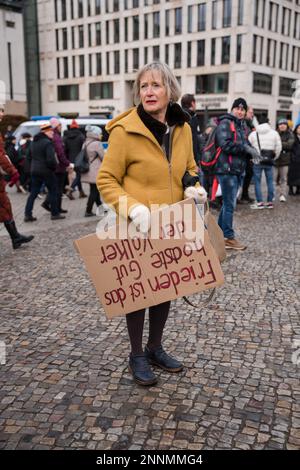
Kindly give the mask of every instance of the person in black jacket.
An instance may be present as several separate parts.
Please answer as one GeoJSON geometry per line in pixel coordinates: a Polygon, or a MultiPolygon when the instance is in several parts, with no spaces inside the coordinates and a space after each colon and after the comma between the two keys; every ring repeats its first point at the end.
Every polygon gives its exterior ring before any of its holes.
{"type": "Polygon", "coordinates": [[[200,148],[198,130],[198,120],[195,112],[196,108],[196,103],[194,95],[190,94],[185,94],[181,99],[181,105],[184,111],[189,115],[190,119],[189,124],[191,128],[192,132],[193,150],[195,160],[198,166],[199,165],[200,155],[200,148]]]}
{"type": "MultiPolygon", "coordinates": [[[[81,150],[84,142],[85,138],[79,127],[77,121],[73,119],[69,130],[65,132],[63,140],[67,159],[72,163],[75,163],[75,159],[81,150]]],[[[72,200],[74,199],[73,193],[76,187],[78,187],[79,193],[79,197],[83,198],[87,197],[82,188],[81,179],[81,174],[78,172],[76,172],[76,177],[73,182],[71,188],[67,193],[68,198],[72,200]]]]}
{"type": "Polygon", "coordinates": [[[222,192],[223,203],[220,213],[218,222],[223,232],[225,240],[226,249],[245,250],[246,246],[239,242],[235,237],[235,233],[233,227],[233,214],[235,209],[238,190],[245,170],[247,154],[254,158],[258,157],[256,150],[252,148],[246,139],[243,123],[247,110],[247,103],[243,98],[239,98],[234,101],[230,114],[228,113],[220,117],[218,126],[216,132],[216,145],[220,150],[220,154],[214,168],[214,172],[217,176],[222,192]]]}
{"type": "Polygon", "coordinates": [[[30,148],[31,160],[31,174],[32,178],[31,191],[26,204],[24,222],[32,222],[37,220],[32,214],[34,202],[38,195],[42,184],[44,181],[48,190],[51,209],[51,220],[65,219],[59,212],[57,197],[57,183],[55,175],[55,172],[58,162],[55,152],[54,146],[52,141],[53,137],[53,130],[50,124],[45,124],[41,126],[41,132],[35,136],[30,148]]]}
{"type": "Polygon", "coordinates": [[[297,124],[294,130],[295,141],[293,145],[288,175],[288,183],[290,190],[289,194],[293,196],[294,195],[300,195],[300,124],[297,124]],[[296,192],[294,192],[294,187],[296,188],[296,192]]]}
{"type": "Polygon", "coordinates": [[[295,136],[289,128],[287,119],[282,118],[278,120],[277,126],[277,130],[280,136],[282,143],[282,151],[279,158],[275,160],[275,164],[276,174],[275,178],[278,179],[279,187],[279,201],[285,203],[287,194],[288,174],[292,153],[292,149],[295,141],[295,136]]]}

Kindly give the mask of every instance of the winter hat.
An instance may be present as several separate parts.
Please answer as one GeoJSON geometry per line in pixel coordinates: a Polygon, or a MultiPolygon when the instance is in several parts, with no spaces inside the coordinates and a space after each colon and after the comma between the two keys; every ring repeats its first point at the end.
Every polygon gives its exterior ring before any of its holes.
{"type": "Polygon", "coordinates": [[[278,120],[277,123],[278,126],[282,124],[284,124],[288,126],[288,120],[284,118],[282,118],[278,120]]]}
{"type": "Polygon", "coordinates": [[[76,120],[74,119],[73,118],[71,125],[70,123],[70,127],[71,129],[76,128],[77,128],[78,130],[79,126],[76,120]]]}
{"type": "Polygon", "coordinates": [[[53,130],[53,129],[50,123],[44,123],[46,124],[42,124],[40,127],[41,131],[53,130]]]}
{"type": "Polygon", "coordinates": [[[232,105],[232,109],[240,107],[244,108],[245,112],[246,111],[248,110],[248,106],[246,100],[244,98],[240,97],[235,100],[234,101],[232,105]]]}
{"type": "Polygon", "coordinates": [[[53,116],[50,120],[50,123],[51,127],[55,129],[57,127],[61,124],[59,120],[60,119],[58,119],[54,117],[53,116]]]}
{"type": "Polygon", "coordinates": [[[100,138],[102,135],[102,129],[100,127],[92,125],[88,125],[85,127],[85,131],[88,133],[91,133],[96,135],[100,138]]]}
{"type": "Polygon", "coordinates": [[[21,137],[24,139],[28,138],[32,138],[32,135],[30,133],[26,132],[22,134],[21,133],[21,137]]]}

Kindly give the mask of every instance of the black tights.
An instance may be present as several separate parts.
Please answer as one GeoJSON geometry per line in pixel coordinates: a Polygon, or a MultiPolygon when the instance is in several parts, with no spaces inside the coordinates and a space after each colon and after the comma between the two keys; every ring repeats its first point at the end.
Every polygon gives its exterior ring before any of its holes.
{"type": "MultiPolygon", "coordinates": [[[[149,336],[147,345],[150,350],[155,349],[161,345],[162,336],[164,327],[167,320],[171,302],[169,301],[149,308],[149,336]]],[[[126,315],[126,319],[131,348],[132,355],[139,355],[143,354],[142,340],[145,315],[145,308],[140,310],[126,315]]]]}

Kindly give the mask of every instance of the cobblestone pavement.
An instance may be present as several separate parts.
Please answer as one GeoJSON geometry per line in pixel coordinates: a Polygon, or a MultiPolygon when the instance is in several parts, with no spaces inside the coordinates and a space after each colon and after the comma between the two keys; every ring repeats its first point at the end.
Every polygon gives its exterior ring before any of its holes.
{"type": "Polygon", "coordinates": [[[6,365],[0,365],[0,448],[11,449],[229,449],[300,449],[300,341],[299,310],[300,198],[289,198],[287,205],[277,203],[275,210],[251,211],[246,206],[239,206],[235,217],[238,234],[248,245],[247,252],[231,254],[225,264],[226,285],[221,288],[210,307],[199,313],[180,300],[174,302],[166,329],[165,348],[185,363],[186,368],[182,373],[173,375],[157,370],[159,381],[156,387],[143,388],[133,384],[127,369],[128,344],[124,318],[106,320],[87,274],[72,244],[73,240],[94,230],[96,221],[83,218],[85,200],[64,201],[64,205],[71,210],[66,221],[51,222],[37,201],[35,213],[39,218],[38,223],[28,226],[21,223],[25,196],[12,194],[12,199],[17,221],[23,231],[36,233],[34,241],[22,249],[13,252],[7,236],[0,236],[1,322],[1,339],[6,345],[6,365]]]}

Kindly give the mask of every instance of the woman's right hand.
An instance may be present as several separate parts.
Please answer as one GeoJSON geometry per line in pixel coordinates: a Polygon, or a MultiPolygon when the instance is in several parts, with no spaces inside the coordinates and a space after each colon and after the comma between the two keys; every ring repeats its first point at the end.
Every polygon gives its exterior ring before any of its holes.
{"type": "Polygon", "coordinates": [[[150,228],[151,222],[151,217],[150,210],[146,206],[142,204],[140,204],[133,206],[133,207],[129,212],[129,217],[132,221],[137,229],[143,234],[147,234],[150,228]]]}

